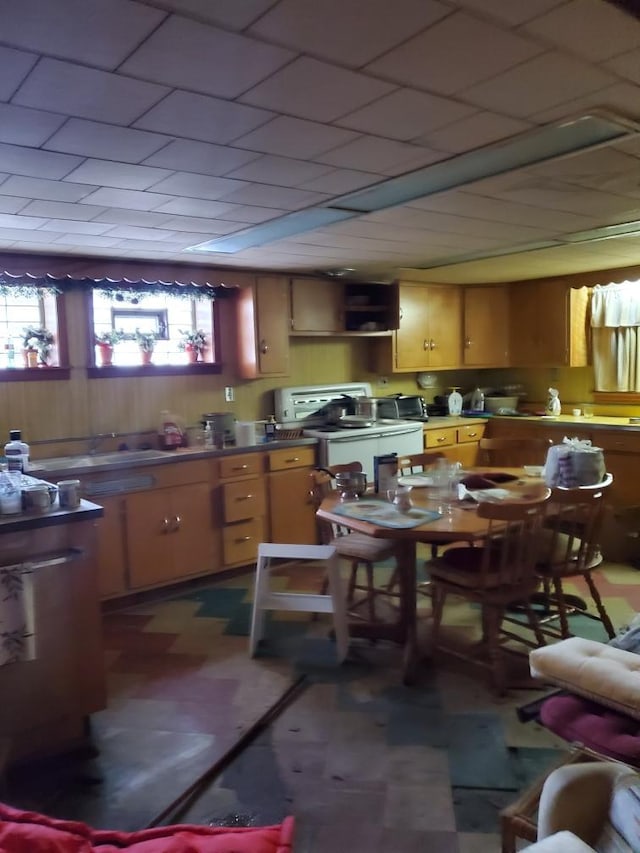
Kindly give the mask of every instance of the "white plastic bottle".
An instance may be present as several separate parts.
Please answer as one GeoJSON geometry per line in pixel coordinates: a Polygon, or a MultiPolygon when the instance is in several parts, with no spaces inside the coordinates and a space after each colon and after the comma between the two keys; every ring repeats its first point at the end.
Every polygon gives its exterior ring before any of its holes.
{"type": "Polygon", "coordinates": [[[7,462],[9,472],[16,471],[22,473],[26,473],[29,469],[29,445],[21,440],[21,430],[10,430],[9,435],[10,441],[4,446],[4,452],[7,462]]]}
{"type": "Polygon", "coordinates": [[[452,387],[451,392],[447,398],[449,415],[456,416],[461,416],[462,408],[463,399],[457,387],[452,387]]]}
{"type": "Polygon", "coordinates": [[[484,411],[485,406],[484,399],[484,394],[482,390],[478,387],[476,387],[471,396],[470,407],[472,411],[484,411]]]}

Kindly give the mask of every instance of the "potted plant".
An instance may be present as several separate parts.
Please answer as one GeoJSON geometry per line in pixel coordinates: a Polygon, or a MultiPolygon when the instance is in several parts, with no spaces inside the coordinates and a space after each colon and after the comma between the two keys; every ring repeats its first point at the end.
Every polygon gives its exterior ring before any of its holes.
{"type": "Polygon", "coordinates": [[[44,327],[27,326],[23,330],[23,344],[26,366],[31,367],[47,365],[50,353],[54,343],[54,334],[44,327]]]}
{"type": "Polygon", "coordinates": [[[151,364],[151,357],[154,350],[157,337],[154,332],[147,332],[136,329],[134,334],[134,338],[138,345],[141,352],[143,365],[151,364]]]}
{"type": "Polygon", "coordinates": [[[95,335],[95,344],[97,345],[100,358],[100,362],[102,366],[110,366],[112,363],[114,345],[120,341],[123,337],[122,333],[116,330],[109,330],[109,331],[95,335]]]}
{"type": "Polygon", "coordinates": [[[204,331],[200,330],[180,330],[181,339],[178,343],[178,349],[185,352],[187,355],[189,362],[193,363],[203,360],[203,355],[206,348],[206,337],[204,331]]]}

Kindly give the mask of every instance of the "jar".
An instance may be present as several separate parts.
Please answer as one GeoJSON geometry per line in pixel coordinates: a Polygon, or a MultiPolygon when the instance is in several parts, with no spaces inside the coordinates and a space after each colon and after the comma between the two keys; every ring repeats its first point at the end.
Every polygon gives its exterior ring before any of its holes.
{"type": "Polygon", "coordinates": [[[74,509],[80,507],[80,480],[74,479],[58,481],[58,495],[60,507],[66,509],[74,509]]]}

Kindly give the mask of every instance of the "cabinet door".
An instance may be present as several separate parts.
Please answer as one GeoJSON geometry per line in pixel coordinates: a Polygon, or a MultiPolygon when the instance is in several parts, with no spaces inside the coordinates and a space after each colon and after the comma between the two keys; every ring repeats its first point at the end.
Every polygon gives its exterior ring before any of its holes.
{"type": "Polygon", "coordinates": [[[289,369],[289,295],[288,280],[283,277],[258,277],[256,283],[256,307],[257,355],[259,376],[287,375],[289,369]]]}
{"type": "Polygon", "coordinates": [[[123,497],[119,496],[111,497],[107,496],[99,498],[100,504],[104,510],[104,516],[98,520],[97,529],[98,546],[97,552],[99,594],[101,598],[105,598],[126,592],[126,565],[124,519],[125,506],[123,497]]]}
{"type": "Polygon", "coordinates": [[[494,287],[463,287],[464,315],[464,339],[463,358],[465,366],[508,366],[509,334],[509,293],[506,286],[494,287]]]}
{"type": "Polygon", "coordinates": [[[400,283],[399,290],[400,318],[399,327],[394,336],[395,340],[395,367],[399,370],[421,370],[429,365],[429,291],[423,286],[400,283]]]}
{"type": "Polygon", "coordinates": [[[459,367],[462,363],[462,296],[461,289],[456,286],[449,286],[429,285],[428,290],[429,368],[459,367]]]}
{"type": "Polygon", "coordinates": [[[170,501],[174,533],[170,536],[174,560],[174,575],[176,579],[192,575],[217,571],[220,567],[219,560],[214,547],[212,493],[210,484],[203,482],[181,486],[171,489],[170,501]]]}
{"type": "Polygon", "coordinates": [[[130,587],[134,589],[170,581],[173,577],[173,556],[171,546],[169,542],[171,534],[171,510],[168,488],[128,495],[126,500],[127,514],[127,534],[130,587]]]}
{"type": "Polygon", "coordinates": [[[310,480],[311,468],[294,468],[274,472],[268,475],[268,488],[270,512],[270,541],[306,544],[313,544],[317,542],[317,528],[314,508],[310,494],[310,480]]]}
{"type": "Polygon", "coordinates": [[[343,311],[344,287],[342,282],[324,281],[294,277],[291,281],[291,331],[296,332],[330,333],[343,331],[344,327],[343,311]]]}

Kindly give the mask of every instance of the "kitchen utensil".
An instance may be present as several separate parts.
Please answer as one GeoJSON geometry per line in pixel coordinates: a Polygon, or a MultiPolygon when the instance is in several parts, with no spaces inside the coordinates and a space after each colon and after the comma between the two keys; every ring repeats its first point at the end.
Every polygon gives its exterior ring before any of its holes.
{"type": "Polygon", "coordinates": [[[337,424],[339,427],[355,429],[369,427],[373,426],[374,421],[363,416],[351,415],[347,415],[340,418],[337,424]]]}
{"type": "Polygon", "coordinates": [[[366,491],[367,485],[367,475],[363,472],[353,472],[347,471],[334,473],[324,467],[317,469],[327,474],[335,480],[337,490],[340,494],[341,500],[356,499],[363,495],[366,491]]]}

